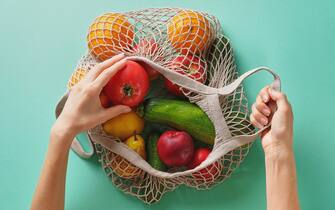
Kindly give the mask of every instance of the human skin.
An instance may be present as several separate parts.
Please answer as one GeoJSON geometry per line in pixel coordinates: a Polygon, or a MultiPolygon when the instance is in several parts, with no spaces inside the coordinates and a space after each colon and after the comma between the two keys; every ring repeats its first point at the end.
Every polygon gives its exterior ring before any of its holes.
{"type": "MultiPolygon", "coordinates": [[[[72,88],[67,101],[62,112],[51,129],[49,145],[42,171],[32,201],[31,210],[60,210],[64,209],[64,202],[67,163],[70,148],[73,138],[80,132],[85,131],[118,115],[131,111],[129,107],[120,105],[105,109],[101,105],[99,97],[102,89],[113,75],[125,65],[124,55],[120,54],[99,64],[88,73],[85,78],[72,88]]],[[[272,120],[271,127],[262,133],[262,144],[265,155],[266,174],[267,210],[295,210],[299,209],[297,189],[295,164],[292,145],[293,137],[293,116],[291,107],[284,93],[275,91],[266,86],[257,97],[256,102],[252,107],[252,113],[250,117],[251,122],[258,128],[262,128],[272,120]]]]}
{"type": "Polygon", "coordinates": [[[271,121],[271,127],[261,133],[261,141],[265,156],[266,179],[267,209],[270,210],[296,210],[300,209],[299,204],[297,188],[297,181],[296,170],[293,147],[293,114],[291,106],[285,94],[277,91],[267,86],[261,90],[256,99],[256,101],[252,106],[252,112],[250,119],[253,125],[261,129],[271,121]]]}
{"type": "Polygon", "coordinates": [[[51,130],[49,144],[43,168],[32,201],[31,210],[59,210],[64,209],[64,202],[67,162],[70,148],[73,138],[80,132],[87,130],[112,118],[120,114],[132,111],[129,107],[121,105],[114,106],[106,109],[102,107],[99,96],[102,89],[116,72],[125,66],[124,54],[120,54],[99,64],[88,73],[85,78],[72,88],[66,103],[62,112],[54,124],[51,130]]]}

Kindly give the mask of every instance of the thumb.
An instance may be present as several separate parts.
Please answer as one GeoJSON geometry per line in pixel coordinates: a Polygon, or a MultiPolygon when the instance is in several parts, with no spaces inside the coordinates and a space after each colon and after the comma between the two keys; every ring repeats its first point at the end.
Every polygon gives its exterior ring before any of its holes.
{"type": "Polygon", "coordinates": [[[105,109],[105,116],[109,119],[110,119],[124,113],[126,113],[131,111],[131,108],[127,106],[123,105],[115,105],[117,106],[113,106],[109,108],[105,109]]]}
{"type": "Polygon", "coordinates": [[[275,90],[271,88],[268,89],[268,90],[270,97],[276,104],[278,108],[278,110],[282,110],[290,107],[290,106],[287,99],[286,95],[283,93],[275,90]]]}

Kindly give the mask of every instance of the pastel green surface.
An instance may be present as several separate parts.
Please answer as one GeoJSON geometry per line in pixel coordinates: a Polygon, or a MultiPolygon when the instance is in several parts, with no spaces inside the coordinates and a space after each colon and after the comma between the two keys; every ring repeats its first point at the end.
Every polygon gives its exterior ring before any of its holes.
{"type": "MultiPolygon", "coordinates": [[[[0,131],[1,150],[0,155],[0,209],[28,209],[44,158],[48,143],[49,130],[54,120],[54,108],[57,101],[64,91],[66,83],[78,59],[86,50],[85,38],[88,25],[99,14],[110,11],[123,11],[151,7],[183,7],[206,11],[218,17],[223,25],[225,33],[231,39],[241,73],[263,64],[272,68],[281,76],[284,90],[288,95],[294,108],[295,118],[295,145],[301,206],[304,210],[326,209],[335,209],[334,191],[335,185],[334,149],[335,145],[334,119],[335,63],[335,25],[334,0],[313,1],[299,0],[212,1],[174,1],[170,0],[148,1],[141,0],[135,1],[82,1],[78,0],[68,1],[63,0],[55,1],[42,0],[22,1],[0,0],[0,72],[1,106],[0,131]]],[[[257,210],[266,208],[265,192],[264,157],[258,141],[245,161],[229,180],[208,191],[197,191],[183,186],[167,195],[157,204],[148,207],[136,199],[125,195],[113,186],[105,176],[96,159],[86,161],[71,153],[68,168],[66,194],[66,209],[158,209],[162,210],[175,209],[194,210],[198,209],[243,210],[257,210]]],[[[259,89],[271,79],[267,74],[262,74],[246,81],[247,93],[251,103],[259,89]]]]}

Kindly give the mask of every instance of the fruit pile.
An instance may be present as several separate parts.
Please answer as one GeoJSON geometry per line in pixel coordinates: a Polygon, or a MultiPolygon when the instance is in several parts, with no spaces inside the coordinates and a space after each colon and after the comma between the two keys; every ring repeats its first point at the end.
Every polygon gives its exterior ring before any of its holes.
{"type": "MultiPolygon", "coordinates": [[[[107,107],[120,104],[132,107],[133,111],[118,116],[102,124],[102,129],[105,134],[119,139],[157,170],[171,172],[192,169],[201,164],[208,156],[214,143],[215,131],[213,124],[205,113],[196,105],[189,102],[186,95],[191,92],[180,87],[161,75],[153,68],[143,63],[128,60],[125,67],[112,77],[101,93],[100,97],[102,106],[107,107]]],[[[210,21],[200,13],[189,10],[182,10],[177,13],[167,22],[166,27],[167,40],[174,53],[173,58],[168,60],[161,56],[162,47],[159,40],[154,37],[141,37],[135,36],[138,32],[125,15],[117,13],[109,13],[96,18],[89,28],[87,39],[90,54],[100,62],[110,58],[117,54],[122,52],[128,55],[140,55],[165,61],[167,68],[202,83],[206,83],[206,64],[202,57],[209,47],[214,32],[210,21]]],[[[118,154],[115,158],[126,165],[109,164],[117,175],[124,178],[133,178],[138,174],[135,166],[128,162],[118,154]]],[[[67,87],[70,88],[82,79],[86,73],[85,69],[79,68],[72,76],[67,87]]],[[[218,174],[218,167],[213,166],[200,170],[200,176],[210,179],[213,174],[218,174]]]]}
{"type": "MultiPolygon", "coordinates": [[[[96,18],[90,26],[87,37],[88,53],[81,58],[68,84],[69,90],[98,64],[120,53],[125,54],[127,62],[124,68],[117,72],[100,92],[101,105],[105,108],[120,104],[126,105],[132,108],[131,112],[120,115],[101,124],[87,131],[103,169],[115,186],[126,193],[137,197],[146,203],[158,202],[163,194],[183,184],[198,189],[207,189],[229,177],[248,153],[251,143],[243,145],[238,136],[254,134],[254,129],[248,118],[249,112],[243,86],[229,86],[232,91],[216,94],[232,83],[238,84],[238,75],[230,41],[223,35],[221,25],[216,17],[205,13],[177,8],[151,8],[121,13],[108,13],[96,18]]],[[[82,157],[89,157],[78,143],[71,148],[82,157]]],[[[67,97],[63,97],[56,109],[60,110],[67,97]]]]}

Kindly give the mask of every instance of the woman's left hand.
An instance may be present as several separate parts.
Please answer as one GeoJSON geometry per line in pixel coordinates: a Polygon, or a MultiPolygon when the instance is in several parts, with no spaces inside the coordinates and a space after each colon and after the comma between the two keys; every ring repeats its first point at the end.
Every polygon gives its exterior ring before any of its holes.
{"type": "Polygon", "coordinates": [[[112,76],[125,66],[124,54],[120,54],[97,65],[91,70],[87,74],[82,80],[71,89],[70,93],[62,112],[56,121],[52,129],[52,133],[56,133],[59,135],[65,135],[73,137],[80,132],[85,131],[114,117],[120,114],[132,111],[128,106],[118,105],[108,108],[103,108],[101,104],[99,96],[103,88],[108,82],[112,76]]]}

